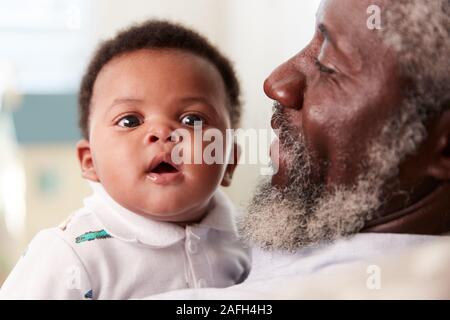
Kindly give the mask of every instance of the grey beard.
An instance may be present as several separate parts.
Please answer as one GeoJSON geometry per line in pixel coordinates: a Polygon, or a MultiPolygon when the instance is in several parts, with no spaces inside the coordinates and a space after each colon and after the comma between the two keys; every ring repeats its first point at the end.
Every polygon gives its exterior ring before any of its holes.
{"type": "Polygon", "coordinates": [[[285,152],[289,165],[287,175],[289,179],[284,187],[273,187],[268,179],[260,183],[247,209],[247,213],[238,222],[238,229],[244,241],[267,250],[277,250],[294,251],[309,245],[332,242],[340,238],[359,232],[367,222],[374,218],[374,213],[383,205],[382,192],[387,182],[398,175],[398,166],[405,157],[415,151],[426,136],[426,130],[414,104],[405,102],[400,114],[392,118],[383,129],[380,135],[367,150],[367,171],[359,175],[354,186],[336,186],[332,191],[325,191],[323,185],[309,179],[313,165],[311,158],[302,135],[294,131],[282,114],[278,115],[280,125],[280,146],[285,152]]]}

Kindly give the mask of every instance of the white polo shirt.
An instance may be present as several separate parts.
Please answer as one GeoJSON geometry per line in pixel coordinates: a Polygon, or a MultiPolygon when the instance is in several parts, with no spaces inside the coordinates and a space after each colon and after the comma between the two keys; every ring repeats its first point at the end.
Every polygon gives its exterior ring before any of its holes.
{"type": "Polygon", "coordinates": [[[136,214],[122,207],[109,196],[100,184],[93,184],[94,194],[84,200],[84,207],[73,214],[69,220],[59,227],[45,230],[37,234],[3,285],[0,291],[0,299],[135,299],[175,289],[207,287],[225,287],[242,282],[248,275],[250,268],[250,253],[237,238],[234,221],[235,209],[222,191],[218,190],[213,196],[208,214],[200,223],[184,227],[171,223],[155,221],[136,214]]]}

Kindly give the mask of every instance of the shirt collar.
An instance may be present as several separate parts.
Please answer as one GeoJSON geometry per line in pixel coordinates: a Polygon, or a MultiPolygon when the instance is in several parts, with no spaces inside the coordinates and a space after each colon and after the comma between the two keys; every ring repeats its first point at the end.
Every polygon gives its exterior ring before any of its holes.
{"type": "MultiPolygon", "coordinates": [[[[106,191],[100,183],[90,182],[89,183],[93,190],[93,194],[84,200],[84,205],[94,212],[108,233],[112,236],[128,242],[137,242],[156,247],[167,247],[185,238],[187,229],[174,223],[158,221],[143,216],[133,212],[125,208],[115,201],[106,191]]],[[[193,233],[198,228],[215,229],[220,231],[236,233],[234,218],[235,209],[231,202],[221,190],[217,190],[214,194],[210,202],[207,215],[198,223],[188,226],[189,232],[193,233]]]]}

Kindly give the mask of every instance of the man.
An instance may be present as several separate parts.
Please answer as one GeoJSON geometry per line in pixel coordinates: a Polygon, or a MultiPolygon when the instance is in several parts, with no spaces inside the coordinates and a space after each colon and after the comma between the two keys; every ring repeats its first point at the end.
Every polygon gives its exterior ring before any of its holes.
{"type": "Polygon", "coordinates": [[[298,54],[275,70],[266,81],[264,87],[266,94],[277,102],[271,126],[280,130],[280,170],[272,179],[272,184],[263,186],[254,200],[244,229],[248,238],[266,247],[295,250],[307,244],[336,238],[361,231],[368,232],[428,234],[442,234],[450,231],[450,82],[449,1],[335,1],[323,1],[317,16],[317,31],[311,43],[298,54]],[[366,8],[375,2],[383,9],[381,16],[385,31],[368,30],[366,8]],[[278,222],[279,230],[271,223],[275,218],[278,222]]]}
{"type": "Polygon", "coordinates": [[[305,284],[317,275],[346,270],[350,266],[368,266],[380,257],[398,257],[398,263],[411,260],[399,260],[404,251],[438,239],[450,242],[449,237],[441,237],[450,231],[450,0],[323,0],[317,14],[317,31],[307,47],[277,68],[264,83],[265,94],[275,101],[272,127],[279,130],[279,172],[270,180],[260,185],[240,225],[243,237],[251,244],[265,251],[255,250],[253,270],[245,284],[222,291],[198,291],[190,297],[217,298],[261,297],[258,293],[267,292],[294,279],[305,284]],[[381,29],[371,26],[368,13],[370,8],[380,8],[381,29]]]}

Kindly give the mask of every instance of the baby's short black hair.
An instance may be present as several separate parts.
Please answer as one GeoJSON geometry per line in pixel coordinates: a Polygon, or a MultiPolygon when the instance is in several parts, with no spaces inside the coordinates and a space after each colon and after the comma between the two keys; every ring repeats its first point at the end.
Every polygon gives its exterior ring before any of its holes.
{"type": "Polygon", "coordinates": [[[162,20],[150,20],[148,21],[119,32],[115,37],[102,43],[95,53],[82,79],[79,95],[79,124],[83,138],[89,139],[89,130],[88,126],[90,111],[90,107],[94,84],[99,73],[104,66],[114,58],[120,55],[142,49],[177,49],[184,50],[204,58],[213,64],[218,70],[224,82],[228,100],[228,110],[230,115],[231,125],[234,128],[238,126],[241,114],[240,87],[236,74],[229,60],[223,55],[204,37],[198,33],[181,25],[162,20]]]}

